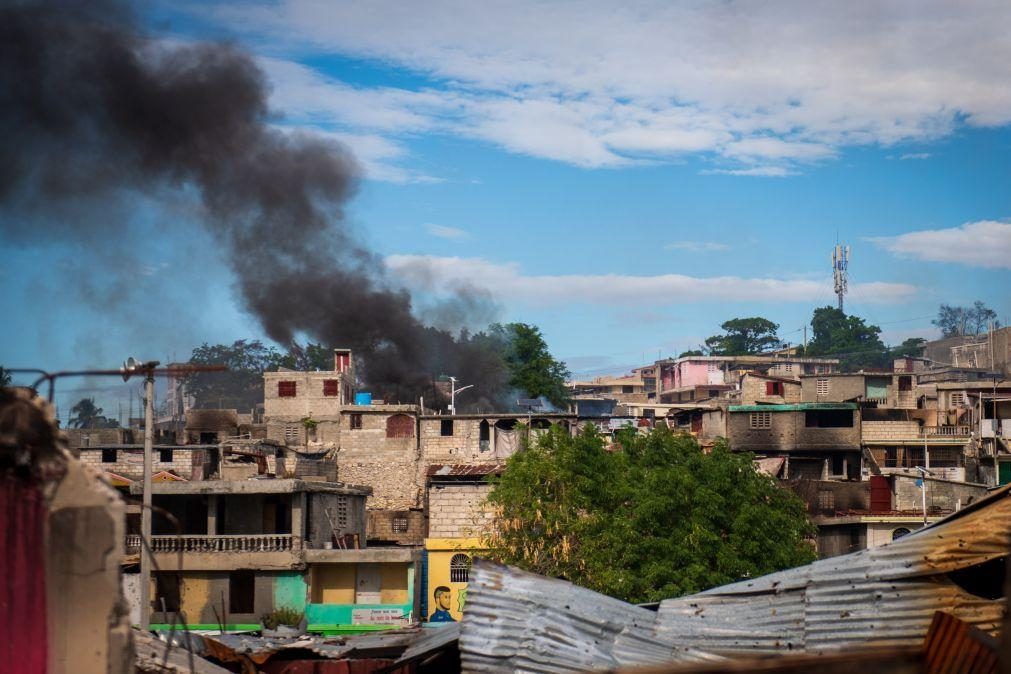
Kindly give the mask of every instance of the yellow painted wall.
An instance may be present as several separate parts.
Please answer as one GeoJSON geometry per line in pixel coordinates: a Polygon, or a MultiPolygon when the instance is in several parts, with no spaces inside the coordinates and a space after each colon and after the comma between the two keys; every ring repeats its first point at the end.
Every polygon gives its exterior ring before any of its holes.
{"type": "Polygon", "coordinates": [[[428,595],[427,599],[428,613],[425,620],[430,620],[438,607],[435,596],[436,588],[448,587],[450,591],[449,612],[454,621],[461,620],[465,609],[468,582],[451,582],[450,566],[453,556],[457,554],[466,554],[472,558],[484,549],[479,538],[429,538],[425,542],[428,553],[428,595]]]}
{"type": "Polygon", "coordinates": [[[356,570],[356,564],[319,564],[313,566],[311,583],[312,591],[312,603],[339,604],[355,604],[356,570]]]}
{"type": "Polygon", "coordinates": [[[388,563],[382,565],[380,570],[381,576],[381,603],[386,604],[404,604],[411,600],[408,595],[408,582],[407,577],[408,563],[388,563]]]}

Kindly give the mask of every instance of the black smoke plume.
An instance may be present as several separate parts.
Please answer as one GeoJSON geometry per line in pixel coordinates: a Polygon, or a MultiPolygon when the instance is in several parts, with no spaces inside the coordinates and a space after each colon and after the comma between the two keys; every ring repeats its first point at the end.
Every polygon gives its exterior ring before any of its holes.
{"type": "MultiPolygon", "coordinates": [[[[446,372],[479,386],[486,404],[499,403],[505,389],[502,359],[486,339],[458,338],[423,324],[412,311],[411,295],[386,283],[381,261],[358,241],[344,221],[343,206],[355,191],[359,168],[347,149],[316,136],[285,131],[273,125],[265,76],[249,55],[234,45],[220,43],[170,44],[145,36],[128,5],[112,0],[57,1],[0,4],[0,134],[4,140],[0,168],[0,225],[8,236],[55,238],[70,232],[86,241],[90,229],[116,227],[102,216],[103,202],[126,192],[154,196],[178,192],[196,195],[204,211],[199,215],[219,243],[236,277],[239,296],[273,340],[286,345],[301,337],[355,350],[364,360],[364,378],[378,396],[407,402],[434,392],[431,376],[446,372]]],[[[474,304],[474,296],[457,305],[474,304]]]]}

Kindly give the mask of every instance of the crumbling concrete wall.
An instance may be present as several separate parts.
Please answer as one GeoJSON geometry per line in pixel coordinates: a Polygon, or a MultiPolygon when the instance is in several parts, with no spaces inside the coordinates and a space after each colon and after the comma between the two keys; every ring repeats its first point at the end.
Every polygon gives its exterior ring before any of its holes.
{"type": "Polygon", "coordinates": [[[49,673],[130,672],[133,667],[128,607],[120,591],[120,562],[124,553],[125,529],[125,504],[115,491],[103,483],[93,471],[68,455],[66,475],[54,487],[50,502],[49,530],[46,572],[49,639],[49,673]]]}
{"type": "Polygon", "coordinates": [[[387,542],[394,542],[400,545],[422,545],[426,534],[426,522],[424,512],[420,509],[409,510],[369,510],[367,521],[367,538],[371,541],[375,540],[387,542]]]}

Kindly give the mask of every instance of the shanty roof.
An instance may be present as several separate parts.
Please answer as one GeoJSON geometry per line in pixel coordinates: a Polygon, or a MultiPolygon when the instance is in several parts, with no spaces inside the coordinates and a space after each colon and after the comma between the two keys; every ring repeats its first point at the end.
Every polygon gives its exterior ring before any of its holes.
{"type": "Polygon", "coordinates": [[[717,656],[692,648],[685,648],[667,636],[656,637],[653,629],[655,617],[653,612],[560,580],[546,578],[512,568],[477,560],[472,567],[468,589],[466,616],[461,624],[460,647],[462,670],[469,672],[581,672],[609,667],[677,661],[694,662],[722,659],[717,656]]]}
{"type": "Polygon", "coordinates": [[[773,405],[733,405],[729,406],[729,412],[777,412],[800,411],[833,410],[854,410],[858,409],[857,403],[841,402],[817,402],[815,403],[805,403],[773,405]]]}
{"type": "Polygon", "coordinates": [[[657,614],[554,579],[544,578],[511,568],[477,562],[473,566],[460,644],[461,658],[467,671],[502,672],[515,670],[565,672],[706,657],[710,654],[739,655],[793,651],[813,653],[873,646],[903,647],[920,645],[936,611],[942,610],[989,633],[997,632],[1004,610],[1003,588],[1005,560],[1011,546],[1011,484],[952,515],[889,544],[662,602],[657,614]]]}

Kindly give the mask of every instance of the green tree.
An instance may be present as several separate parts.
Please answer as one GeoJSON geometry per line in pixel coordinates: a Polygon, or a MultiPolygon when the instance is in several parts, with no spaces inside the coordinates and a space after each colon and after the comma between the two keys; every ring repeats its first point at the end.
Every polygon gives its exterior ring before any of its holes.
{"type": "Polygon", "coordinates": [[[631,602],[655,601],[807,563],[816,557],[809,540],[815,531],[806,516],[804,503],[791,491],[778,487],[774,479],[756,471],[750,454],[732,452],[721,441],[707,455],[690,435],[675,435],[662,426],[643,436],[632,430],[619,432],[616,451],[608,451],[604,438],[589,427],[576,437],[556,426],[509,459],[505,472],[494,481],[488,501],[497,516],[497,527],[490,540],[490,555],[497,560],[550,576],[561,577],[583,586],[631,602]]]}
{"type": "Polygon", "coordinates": [[[808,345],[804,355],[818,357],[838,357],[843,370],[849,371],[864,368],[885,367],[889,362],[890,353],[880,338],[880,327],[866,324],[860,317],[848,315],[834,307],[827,306],[815,309],[811,322],[813,338],[808,345]]]}
{"type": "Polygon", "coordinates": [[[291,369],[301,371],[318,371],[333,370],[335,365],[333,349],[316,343],[308,343],[304,346],[294,343],[284,355],[278,357],[276,364],[291,369]]]}
{"type": "Polygon", "coordinates": [[[224,365],[229,369],[224,372],[195,373],[186,378],[187,393],[194,395],[197,408],[234,408],[244,412],[250,410],[263,401],[263,372],[278,365],[282,357],[274,348],[268,347],[258,341],[237,340],[231,345],[219,344],[213,345],[205,344],[193,350],[189,363],[193,365],[224,365]]]}
{"type": "Polygon", "coordinates": [[[990,321],[995,321],[995,327],[999,327],[999,323],[995,320],[997,316],[996,312],[989,308],[982,301],[977,301],[970,307],[965,307],[942,304],[939,308],[937,318],[931,322],[940,329],[944,337],[965,336],[976,336],[987,330],[990,321]]]}
{"type": "Polygon", "coordinates": [[[760,353],[781,347],[782,343],[777,335],[778,324],[760,317],[730,319],[721,325],[724,334],[712,336],[705,340],[705,346],[711,355],[724,356],[747,355],[760,353]]]}
{"type": "Polygon", "coordinates": [[[908,356],[920,356],[927,341],[925,338],[908,338],[899,345],[891,347],[889,356],[893,359],[908,356]]]}
{"type": "Polygon", "coordinates": [[[0,387],[5,387],[10,385],[12,381],[12,377],[10,371],[0,365],[0,387]]]}
{"type": "Polygon", "coordinates": [[[80,429],[116,428],[120,427],[118,421],[109,418],[103,415],[103,409],[96,406],[94,398],[82,398],[70,410],[72,415],[69,421],[70,427],[80,429]]]}
{"type": "Polygon", "coordinates": [[[521,391],[531,398],[543,397],[556,406],[564,406],[568,400],[568,392],[565,383],[570,374],[565,365],[552,356],[540,331],[536,326],[520,323],[511,323],[504,326],[499,325],[491,326],[492,337],[501,339],[505,346],[504,359],[509,376],[509,385],[521,391]]]}
{"type": "Polygon", "coordinates": [[[684,351],[679,354],[678,358],[682,358],[694,356],[704,356],[704,351],[697,349],[690,350],[684,351]]]}

